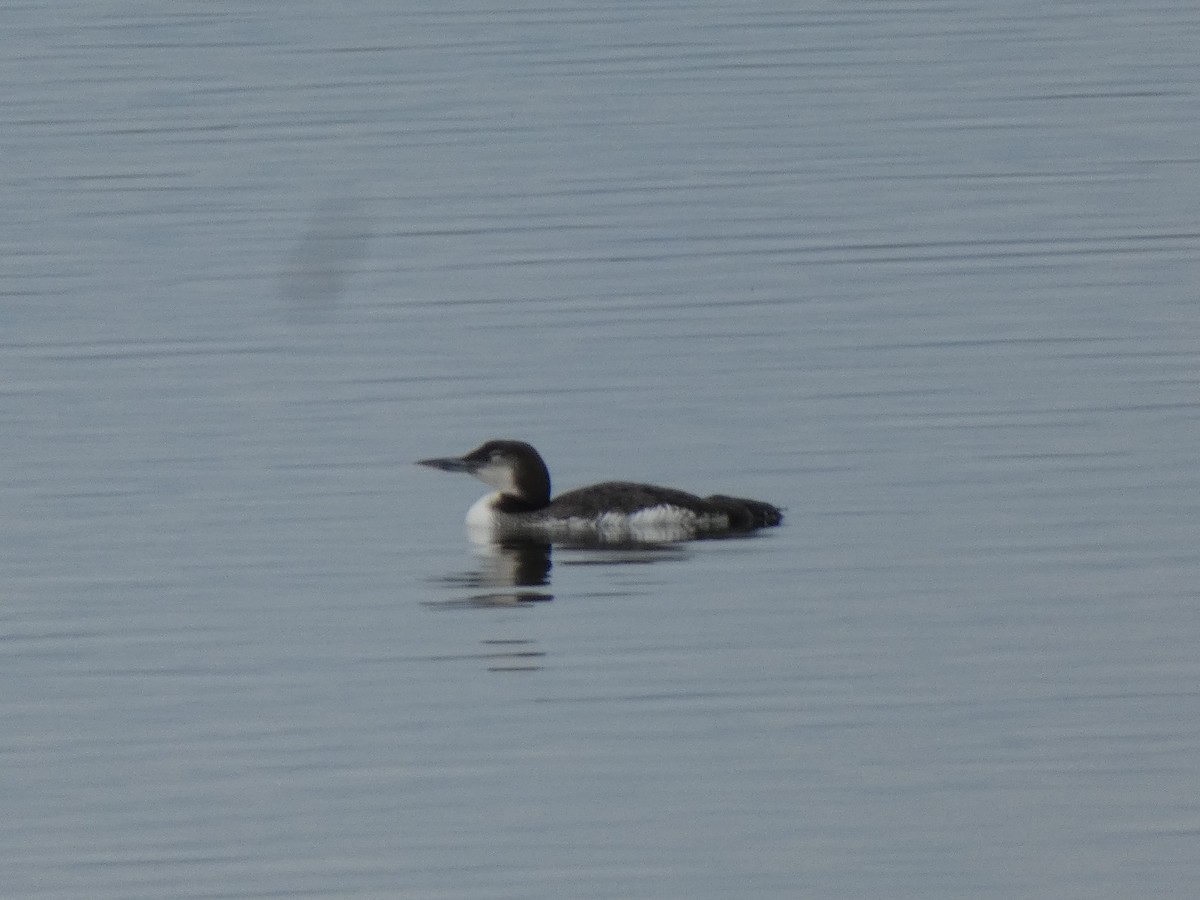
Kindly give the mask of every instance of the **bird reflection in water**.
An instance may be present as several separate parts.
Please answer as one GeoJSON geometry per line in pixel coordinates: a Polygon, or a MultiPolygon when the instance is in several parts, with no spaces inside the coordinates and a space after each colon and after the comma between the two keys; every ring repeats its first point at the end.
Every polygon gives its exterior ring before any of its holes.
{"type": "MultiPolygon", "coordinates": [[[[553,594],[536,588],[548,586],[551,567],[551,546],[547,542],[515,538],[478,545],[479,568],[440,579],[443,583],[471,591],[467,596],[456,599],[426,602],[426,606],[443,609],[479,609],[522,608],[551,601],[553,594]]],[[[467,656],[486,660],[488,671],[504,672],[537,671],[542,668],[540,661],[547,653],[536,648],[535,640],[520,638],[481,640],[485,649],[467,656]]]]}
{"type": "Polygon", "coordinates": [[[444,583],[473,591],[467,597],[448,601],[430,601],[426,605],[438,607],[474,607],[479,608],[514,607],[546,602],[553,600],[553,593],[535,589],[549,585],[551,566],[551,546],[547,542],[520,538],[477,544],[479,567],[441,579],[444,583]]]}
{"type": "MultiPolygon", "coordinates": [[[[466,592],[464,596],[438,601],[426,601],[425,606],[441,609],[511,609],[528,608],[551,601],[555,597],[548,589],[552,564],[552,543],[520,536],[493,540],[474,540],[478,563],[476,567],[437,579],[441,583],[466,592]]],[[[685,558],[689,554],[684,545],[609,541],[562,541],[555,545],[566,557],[562,564],[569,566],[645,564],[685,558]]],[[[484,659],[489,671],[536,671],[542,669],[541,660],[548,654],[537,648],[535,640],[523,638],[483,639],[481,651],[439,659],[484,659]]]]}
{"type": "Polygon", "coordinates": [[[624,541],[573,541],[552,543],[536,539],[512,536],[490,541],[473,541],[479,562],[479,567],[438,579],[441,583],[473,591],[468,596],[449,600],[429,601],[424,605],[442,608],[480,608],[515,607],[547,602],[553,599],[553,593],[538,588],[549,587],[552,564],[552,546],[569,555],[563,564],[568,566],[645,564],[688,557],[685,545],[624,541]]]}

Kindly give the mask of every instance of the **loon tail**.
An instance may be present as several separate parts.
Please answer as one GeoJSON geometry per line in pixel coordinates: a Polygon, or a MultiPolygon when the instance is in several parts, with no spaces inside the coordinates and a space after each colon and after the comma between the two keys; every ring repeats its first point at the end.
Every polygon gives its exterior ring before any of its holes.
{"type": "Polygon", "coordinates": [[[741,531],[780,525],[784,516],[780,509],[765,502],[722,495],[711,495],[705,499],[715,510],[728,516],[731,530],[741,531]]]}

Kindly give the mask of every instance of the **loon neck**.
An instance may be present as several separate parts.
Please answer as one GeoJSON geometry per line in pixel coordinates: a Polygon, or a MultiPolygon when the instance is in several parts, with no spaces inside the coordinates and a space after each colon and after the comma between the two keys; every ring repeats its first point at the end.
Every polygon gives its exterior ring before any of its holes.
{"type": "Polygon", "coordinates": [[[508,442],[509,466],[508,484],[500,485],[501,496],[497,507],[504,512],[530,512],[549,506],[551,499],[551,478],[544,460],[532,446],[517,442],[508,442]]]}

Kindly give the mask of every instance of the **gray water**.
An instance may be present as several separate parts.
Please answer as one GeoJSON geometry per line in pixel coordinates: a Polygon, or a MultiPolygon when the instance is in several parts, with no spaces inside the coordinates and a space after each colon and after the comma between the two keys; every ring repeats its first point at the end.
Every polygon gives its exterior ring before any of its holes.
{"type": "Polygon", "coordinates": [[[1200,394],[1200,54],[1200,12],[1190,3],[487,4],[122,2],[7,4],[0,12],[0,325],[0,540],[4,548],[0,641],[0,886],[9,898],[323,898],[1190,897],[1200,880],[1200,394]],[[763,498],[787,507],[786,525],[749,539],[603,551],[566,548],[526,561],[471,545],[461,519],[483,485],[412,466],[412,460],[465,452],[489,437],[522,437],[541,448],[561,489],[615,477],[763,498]]]}

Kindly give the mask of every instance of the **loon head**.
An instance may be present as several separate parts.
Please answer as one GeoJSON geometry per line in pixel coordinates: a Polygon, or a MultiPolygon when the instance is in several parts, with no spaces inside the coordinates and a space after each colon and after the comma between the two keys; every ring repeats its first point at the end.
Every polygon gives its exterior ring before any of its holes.
{"type": "Polygon", "coordinates": [[[490,440],[464,456],[419,460],[418,464],[446,471],[469,473],[500,492],[494,506],[505,512],[520,512],[541,509],[549,504],[551,488],[549,472],[540,454],[528,443],[511,440],[490,440]]]}

